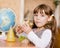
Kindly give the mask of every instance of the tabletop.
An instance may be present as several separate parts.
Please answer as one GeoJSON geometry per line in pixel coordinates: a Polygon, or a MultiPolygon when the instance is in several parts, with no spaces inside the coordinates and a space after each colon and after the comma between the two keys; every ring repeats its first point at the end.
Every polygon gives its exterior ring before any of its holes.
{"type": "Polygon", "coordinates": [[[16,41],[12,42],[9,42],[5,40],[0,40],[0,48],[2,47],[3,48],[10,48],[8,47],[13,48],[13,47],[16,48],[35,48],[35,46],[31,43],[30,43],[26,45],[27,44],[22,44],[17,38],[16,41]]]}

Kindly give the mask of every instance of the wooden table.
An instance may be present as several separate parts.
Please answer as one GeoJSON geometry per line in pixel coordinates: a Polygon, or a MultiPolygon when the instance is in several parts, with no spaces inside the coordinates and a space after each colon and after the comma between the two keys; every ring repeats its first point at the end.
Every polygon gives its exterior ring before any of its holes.
{"type": "Polygon", "coordinates": [[[35,48],[35,46],[33,44],[29,43],[28,45],[22,44],[18,41],[18,40],[17,38],[15,42],[8,42],[5,40],[0,40],[0,48],[35,48]]]}

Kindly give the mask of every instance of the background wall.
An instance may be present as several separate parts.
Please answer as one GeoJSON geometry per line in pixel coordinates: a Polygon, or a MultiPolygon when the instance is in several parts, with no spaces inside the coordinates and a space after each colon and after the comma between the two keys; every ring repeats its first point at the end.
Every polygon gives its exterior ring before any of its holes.
{"type": "Polygon", "coordinates": [[[60,27],[60,4],[58,5],[57,6],[55,10],[55,15],[57,23],[57,26],[60,27]]]}
{"type": "Polygon", "coordinates": [[[19,12],[20,8],[20,0],[0,0],[0,8],[11,8],[16,14],[16,21],[18,24],[17,17],[19,20],[20,13],[19,15],[20,10],[19,12]]]}
{"type": "Polygon", "coordinates": [[[51,0],[25,0],[25,12],[28,10],[33,10],[37,5],[42,4],[46,4],[50,6],[54,11],[55,7],[53,3],[55,1],[51,0]]]}
{"type": "MultiPolygon", "coordinates": [[[[16,23],[18,24],[19,23],[18,19],[19,21],[20,13],[20,0],[0,0],[0,8],[9,8],[13,9],[14,12],[15,10],[16,16],[16,23]]],[[[32,11],[37,5],[44,3],[45,4],[49,4],[47,5],[51,6],[52,9],[55,9],[55,7],[53,3],[53,0],[24,0],[25,2],[24,6],[25,4],[25,12],[24,10],[25,14],[28,10],[32,11]]]]}

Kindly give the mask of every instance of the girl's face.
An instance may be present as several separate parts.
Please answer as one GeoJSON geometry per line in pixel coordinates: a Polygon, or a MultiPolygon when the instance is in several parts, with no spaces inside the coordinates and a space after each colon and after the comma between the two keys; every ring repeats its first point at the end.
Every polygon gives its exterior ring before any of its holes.
{"type": "Polygon", "coordinates": [[[34,14],[34,21],[36,26],[38,27],[42,27],[43,26],[48,22],[49,16],[45,14],[44,10],[43,13],[40,13],[40,10],[38,13],[34,14]]]}

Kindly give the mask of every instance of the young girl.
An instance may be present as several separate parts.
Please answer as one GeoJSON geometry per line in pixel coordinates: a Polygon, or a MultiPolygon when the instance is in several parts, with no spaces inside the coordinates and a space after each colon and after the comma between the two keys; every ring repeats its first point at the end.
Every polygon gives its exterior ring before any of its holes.
{"type": "Polygon", "coordinates": [[[52,15],[53,13],[52,9],[47,5],[43,4],[42,4],[38,6],[34,9],[33,14],[34,15],[33,18],[34,26],[33,24],[33,29],[30,28],[29,24],[26,23],[21,26],[22,31],[26,33],[27,34],[27,38],[38,48],[55,48],[53,47],[54,43],[55,36],[56,30],[56,21],[54,16],[52,15]]]}

